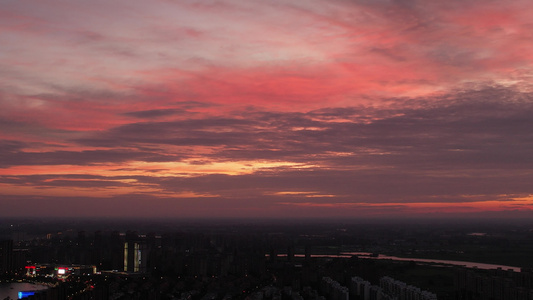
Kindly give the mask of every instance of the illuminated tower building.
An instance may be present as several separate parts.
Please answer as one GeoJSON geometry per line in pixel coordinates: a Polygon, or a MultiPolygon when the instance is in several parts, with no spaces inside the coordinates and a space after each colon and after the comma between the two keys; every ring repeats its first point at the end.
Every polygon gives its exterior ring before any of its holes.
{"type": "Polygon", "coordinates": [[[126,239],[123,250],[124,252],[124,271],[127,272],[143,273],[147,272],[148,249],[149,249],[146,243],[138,238],[137,234],[129,231],[126,235],[126,239]]]}

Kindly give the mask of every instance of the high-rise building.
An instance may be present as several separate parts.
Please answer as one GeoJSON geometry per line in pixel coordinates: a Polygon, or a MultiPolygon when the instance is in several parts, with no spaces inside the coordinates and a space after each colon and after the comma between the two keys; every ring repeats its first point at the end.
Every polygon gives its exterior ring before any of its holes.
{"type": "Polygon", "coordinates": [[[386,294],[395,297],[400,300],[420,299],[421,300],[437,300],[437,296],[434,294],[427,291],[424,291],[417,287],[409,285],[403,282],[399,281],[387,276],[380,278],[380,286],[386,294]]]}
{"type": "Polygon", "coordinates": [[[352,298],[355,298],[363,300],[369,300],[370,298],[370,291],[371,283],[361,278],[356,276],[357,277],[352,277],[350,283],[350,294],[352,298]]]}
{"type": "Polygon", "coordinates": [[[13,269],[13,240],[0,240],[0,274],[4,274],[12,271],[13,269]]]}
{"type": "Polygon", "coordinates": [[[139,272],[142,261],[142,253],[141,248],[139,243],[135,242],[124,242],[124,272],[139,272]]]}
{"type": "Polygon", "coordinates": [[[349,298],[349,292],[348,288],[343,286],[338,282],[334,280],[329,277],[323,277],[321,282],[320,284],[320,288],[322,293],[327,296],[327,299],[336,300],[348,300],[349,298]]]}
{"type": "Polygon", "coordinates": [[[147,265],[149,253],[149,248],[146,241],[139,239],[135,233],[128,232],[126,235],[126,241],[124,242],[123,255],[124,260],[123,269],[126,272],[144,273],[147,272],[147,265]]]}

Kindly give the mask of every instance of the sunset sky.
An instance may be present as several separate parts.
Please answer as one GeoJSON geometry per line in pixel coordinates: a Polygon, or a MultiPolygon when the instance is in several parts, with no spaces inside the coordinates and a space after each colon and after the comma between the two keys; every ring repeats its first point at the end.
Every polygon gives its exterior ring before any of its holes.
{"type": "Polygon", "coordinates": [[[56,1],[4,0],[0,5],[0,217],[177,217],[362,218],[470,216],[533,217],[533,4],[530,0],[493,1],[489,0],[406,1],[366,0],[252,0],[190,1],[186,0],[56,1]]]}

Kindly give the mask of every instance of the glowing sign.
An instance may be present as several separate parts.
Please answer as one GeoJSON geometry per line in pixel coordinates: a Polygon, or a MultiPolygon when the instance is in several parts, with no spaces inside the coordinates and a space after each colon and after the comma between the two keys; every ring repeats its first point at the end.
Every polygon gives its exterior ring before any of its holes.
{"type": "Polygon", "coordinates": [[[27,297],[35,295],[35,292],[33,291],[19,291],[18,294],[18,299],[22,299],[27,297]]]}
{"type": "Polygon", "coordinates": [[[66,269],[62,268],[58,268],[57,272],[59,276],[60,275],[64,275],[66,273],[66,269]]]}

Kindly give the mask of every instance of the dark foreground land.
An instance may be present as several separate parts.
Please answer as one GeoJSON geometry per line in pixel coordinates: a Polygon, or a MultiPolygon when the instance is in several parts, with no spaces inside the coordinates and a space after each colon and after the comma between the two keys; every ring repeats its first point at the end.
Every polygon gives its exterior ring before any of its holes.
{"type": "Polygon", "coordinates": [[[0,223],[1,263],[3,281],[24,279],[50,283],[55,299],[335,299],[345,286],[348,299],[365,299],[363,295],[357,294],[357,284],[362,287],[361,279],[374,287],[376,294],[378,288],[384,289],[384,276],[436,295],[438,299],[533,299],[533,224],[526,221],[504,222],[454,222],[450,221],[430,222],[332,222],[240,221],[174,222],[126,220],[120,221],[56,221],[10,220],[0,223]],[[517,271],[475,269],[441,264],[376,259],[377,253],[406,258],[425,258],[486,263],[517,267],[517,271]],[[57,268],[67,270],[65,275],[57,275],[57,268]],[[97,273],[81,270],[97,269],[97,273]],[[11,245],[12,253],[6,252],[11,245]]]}

